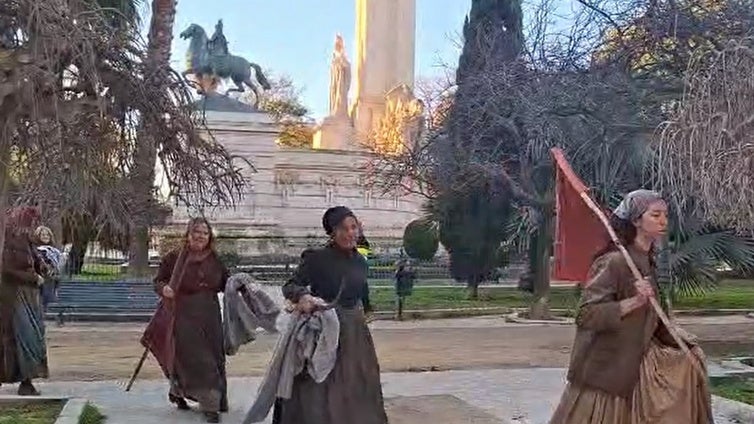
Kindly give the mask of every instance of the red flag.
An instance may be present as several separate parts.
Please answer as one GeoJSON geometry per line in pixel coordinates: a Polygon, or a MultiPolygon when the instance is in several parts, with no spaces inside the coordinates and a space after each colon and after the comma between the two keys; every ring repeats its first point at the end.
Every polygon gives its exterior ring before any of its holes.
{"type": "Polygon", "coordinates": [[[552,148],[551,153],[555,162],[556,174],[556,224],[553,275],[553,280],[583,282],[585,281],[595,255],[605,244],[608,239],[607,232],[599,219],[582,198],[582,193],[587,193],[588,189],[574,172],[560,148],[552,148]]]}

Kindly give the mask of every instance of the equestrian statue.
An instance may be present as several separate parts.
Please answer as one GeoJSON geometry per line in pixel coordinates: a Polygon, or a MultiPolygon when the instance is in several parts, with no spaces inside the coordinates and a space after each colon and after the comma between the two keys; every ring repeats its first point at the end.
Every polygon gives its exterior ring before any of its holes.
{"type": "MultiPolygon", "coordinates": [[[[200,25],[192,24],[180,34],[181,39],[190,39],[189,48],[187,54],[187,68],[182,74],[185,79],[187,75],[194,75],[197,80],[201,82],[204,78],[231,79],[236,86],[227,90],[226,95],[231,92],[245,92],[244,84],[254,92],[255,97],[254,108],[258,107],[260,96],[258,89],[251,79],[251,69],[254,69],[256,80],[263,90],[269,90],[271,87],[260,66],[241,57],[230,54],[228,48],[228,44],[223,32],[222,20],[219,20],[215,28],[215,33],[209,40],[205,31],[200,25]]],[[[206,94],[206,88],[200,86],[198,94],[206,94]]]]}

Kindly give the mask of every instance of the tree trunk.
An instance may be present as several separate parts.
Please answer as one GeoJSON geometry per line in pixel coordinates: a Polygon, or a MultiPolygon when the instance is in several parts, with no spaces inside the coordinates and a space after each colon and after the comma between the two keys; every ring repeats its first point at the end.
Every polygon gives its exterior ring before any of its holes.
{"type": "Polygon", "coordinates": [[[666,238],[660,243],[656,257],[657,269],[657,283],[660,290],[660,298],[662,305],[669,317],[672,317],[672,304],[675,297],[675,287],[672,280],[670,265],[669,245],[666,238]]]}
{"type": "Polygon", "coordinates": [[[64,240],[62,215],[60,210],[54,202],[50,202],[44,206],[42,213],[42,222],[49,227],[53,234],[54,246],[62,251],[63,247],[63,238],[64,240]]]}
{"type": "MultiPolygon", "coordinates": [[[[134,202],[133,221],[130,234],[129,271],[133,276],[144,276],[149,274],[149,256],[150,228],[153,222],[156,154],[157,148],[154,138],[150,135],[149,122],[142,122],[138,136],[136,157],[133,174],[134,202]]],[[[170,66],[169,62],[177,2],[176,0],[152,0],[152,14],[148,38],[148,48],[146,62],[148,79],[159,80],[167,77],[167,72],[170,66]]]]}
{"type": "Polygon", "coordinates": [[[143,130],[139,136],[136,154],[136,160],[132,180],[134,184],[134,200],[135,208],[132,219],[132,227],[130,233],[129,271],[132,276],[149,276],[149,254],[150,230],[152,223],[152,217],[154,194],[154,183],[155,177],[154,166],[156,151],[153,144],[153,139],[146,134],[148,130],[143,130]]]}
{"type": "Polygon", "coordinates": [[[540,226],[537,230],[536,245],[534,261],[535,267],[533,270],[533,291],[534,299],[530,308],[529,315],[529,319],[542,320],[552,319],[549,306],[550,280],[550,262],[553,234],[553,213],[549,208],[545,208],[541,218],[540,226]]]}
{"type": "Polygon", "coordinates": [[[0,273],[2,273],[2,261],[4,249],[6,221],[7,217],[5,212],[8,207],[8,193],[10,185],[10,179],[8,165],[10,161],[10,149],[11,145],[10,140],[6,137],[0,135],[0,273]]]}
{"type": "Polygon", "coordinates": [[[467,283],[468,295],[469,299],[473,300],[477,300],[479,297],[478,289],[480,283],[482,279],[477,275],[473,275],[475,276],[470,277],[467,283]]]}
{"type": "Polygon", "coordinates": [[[535,271],[539,265],[538,261],[539,257],[538,251],[539,247],[538,241],[539,235],[539,231],[536,231],[530,236],[527,254],[527,263],[525,272],[519,277],[518,285],[518,289],[525,292],[532,293],[534,292],[534,281],[535,271]]]}
{"type": "Polygon", "coordinates": [[[78,275],[82,273],[82,271],[86,256],[86,252],[88,248],[88,239],[76,233],[73,238],[71,248],[68,255],[68,259],[66,263],[65,272],[68,276],[78,275]]]}

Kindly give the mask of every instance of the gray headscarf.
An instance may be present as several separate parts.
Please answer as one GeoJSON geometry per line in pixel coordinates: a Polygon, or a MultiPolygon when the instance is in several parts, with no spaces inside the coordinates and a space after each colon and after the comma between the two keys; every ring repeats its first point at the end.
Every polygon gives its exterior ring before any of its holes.
{"type": "Polygon", "coordinates": [[[628,193],[613,212],[614,215],[619,218],[628,221],[633,222],[638,219],[647,211],[651,204],[657,201],[663,200],[661,195],[658,192],[650,190],[641,189],[628,193]]]}

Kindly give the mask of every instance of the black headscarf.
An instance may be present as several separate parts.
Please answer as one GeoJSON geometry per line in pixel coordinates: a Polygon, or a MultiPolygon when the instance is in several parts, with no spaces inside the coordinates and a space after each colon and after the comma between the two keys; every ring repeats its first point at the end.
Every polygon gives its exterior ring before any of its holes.
{"type": "Polygon", "coordinates": [[[356,218],[355,214],[348,208],[344,206],[337,206],[328,209],[324,214],[322,220],[322,224],[325,231],[328,235],[333,235],[335,228],[347,218],[350,217],[356,218]]]}

